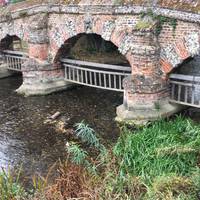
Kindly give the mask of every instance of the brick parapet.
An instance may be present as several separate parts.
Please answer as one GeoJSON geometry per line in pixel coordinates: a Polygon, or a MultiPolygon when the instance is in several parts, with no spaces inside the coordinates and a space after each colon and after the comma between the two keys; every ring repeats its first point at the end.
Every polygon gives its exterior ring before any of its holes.
{"type": "Polygon", "coordinates": [[[151,9],[155,15],[160,15],[180,20],[189,22],[200,23],[200,14],[198,14],[190,12],[175,10],[164,8],[155,7],[135,6],[125,6],[103,5],[71,5],[49,4],[40,4],[38,5],[33,5],[19,9],[13,10],[9,10],[9,8],[8,8],[4,11],[3,9],[1,14],[0,22],[3,22],[8,20],[8,16],[12,19],[20,18],[23,16],[27,16],[34,15],[40,13],[53,13],[80,14],[84,14],[88,13],[88,12],[92,14],[121,15],[130,15],[139,14],[143,12],[147,12],[148,9],[151,9]]]}

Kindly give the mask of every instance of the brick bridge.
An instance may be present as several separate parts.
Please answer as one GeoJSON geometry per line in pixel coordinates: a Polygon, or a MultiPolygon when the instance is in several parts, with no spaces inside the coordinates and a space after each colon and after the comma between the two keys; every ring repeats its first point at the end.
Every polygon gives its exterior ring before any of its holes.
{"type": "Polygon", "coordinates": [[[81,3],[68,5],[64,4],[35,3],[29,4],[23,3],[1,9],[0,26],[0,51],[9,49],[11,41],[10,36],[16,36],[28,44],[28,58],[22,67],[23,83],[17,92],[27,95],[31,95],[48,94],[52,92],[65,89],[71,85],[64,80],[64,72],[63,68],[59,63],[59,57],[62,53],[61,49],[64,47],[66,55],[70,48],[74,45],[79,35],[83,33],[100,35],[104,40],[112,42],[117,47],[119,52],[124,55],[131,67],[131,74],[125,78],[123,82],[124,92],[124,100],[123,104],[117,108],[117,120],[141,121],[152,120],[162,116],[168,116],[176,112],[179,108],[177,105],[169,103],[169,90],[168,77],[170,73],[187,61],[198,56],[200,49],[200,16],[197,12],[179,11],[173,9],[165,8],[153,5],[148,6],[132,5],[107,5],[96,3],[88,6],[86,1],[81,1],[81,3]],[[159,103],[159,109],[155,108],[159,103]]]}

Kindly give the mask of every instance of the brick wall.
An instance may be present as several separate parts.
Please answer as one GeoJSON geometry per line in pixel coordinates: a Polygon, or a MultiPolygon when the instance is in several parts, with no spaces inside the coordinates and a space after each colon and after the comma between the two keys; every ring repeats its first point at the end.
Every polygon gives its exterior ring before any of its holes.
{"type": "MultiPolygon", "coordinates": [[[[137,7],[113,7],[97,5],[88,7],[83,5],[69,6],[59,5],[51,6],[44,4],[44,5],[14,11],[9,15],[4,15],[0,20],[1,29],[0,30],[0,39],[2,39],[8,34],[17,36],[21,39],[29,43],[29,56],[41,63],[53,63],[62,45],[71,38],[81,33],[94,33],[100,35],[104,39],[113,43],[118,47],[120,53],[126,57],[132,68],[132,76],[138,79],[134,84],[147,85],[159,85],[160,89],[166,81],[167,74],[177,67],[187,59],[199,53],[200,43],[200,17],[190,13],[184,13],[177,11],[163,10],[163,15],[173,17],[177,17],[177,25],[175,31],[168,24],[164,24],[162,31],[159,36],[154,35],[156,30],[155,25],[156,21],[152,22],[152,19],[146,18],[142,23],[151,22],[149,27],[137,29],[138,22],[141,22],[140,12],[145,11],[145,8],[137,7]],[[146,80],[141,83],[140,80],[141,77],[146,80]]],[[[160,13],[162,10],[155,8],[154,13],[160,13]]],[[[126,90],[132,91],[134,86],[126,90]]],[[[145,88],[141,87],[141,92],[144,92],[145,88]]],[[[56,71],[57,66],[53,65],[56,71]]]]}

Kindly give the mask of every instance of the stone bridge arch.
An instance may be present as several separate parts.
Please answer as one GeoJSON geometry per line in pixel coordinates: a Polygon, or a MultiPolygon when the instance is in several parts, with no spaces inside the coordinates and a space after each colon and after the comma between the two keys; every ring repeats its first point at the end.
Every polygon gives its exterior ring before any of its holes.
{"type": "Polygon", "coordinates": [[[19,38],[19,39],[28,43],[29,37],[28,24],[23,22],[23,20],[22,19],[18,19],[18,21],[14,22],[13,21],[9,22],[4,22],[0,28],[0,41],[1,41],[5,38],[7,37],[5,36],[12,36],[10,37],[15,36],[19,38]]]}
{"type": "Polygon", "coordinates": [[[54,24],[49,31],[49,39],[50,43],[49,50],[49,56],[53,60],[55,60],[57,52],[64,42],[77,35],[84,33],[96,34],[101,36],[104,39],[111,42],[117,46],[120,53],[124,55],[131,65],[132,71],[131,75],[124,80],[124,104],[117,108],[117,120],[122,121],[120,120],[140,121],[148,119],[154,120],[158,118],[158,116],[167,116],[177,111],[176,107],[168,103],[169,92],[167,84],[167,80],[162,78],[164,73],[160,65],[160,48],[158,40],[152,28],[143,31],[137,30],[133,27],[131,28],[127,26],[122,29],[116,25],[116,21],[111,17],[100,18],[94,15],[91,19],[89,16],[80,16],[76,18],[68,19],[70,17],[57,20],[55,15],[52,20],[54,24]],[[159,105],[159,112],[156,108],[156,105],[159,105]]]}
{"type": "Polygon", "coordinates": [[[47,94],[57,90],[67,88],[66,83],[63,79],[63,73],[61,68],[54,62],[58,51],[64,42],[73,37],[81,33],[92,34],[97,34],[107,41],[110,41],[117,46],[120,53],[126,57],[130,64],[132,69],[131,75],[124,80],[124,102],[122,106],[117,109],[118,119],[135,120],[155,119],[159,116],[167,116],[177,111],[175,107],[168,103],[169,94],[169,90],[167,78],[169,73],[183,62],[188,59],[199,53],[199,25],[200,19],[199,15],[190,13],[156,7],[152,7],[152,14],[161,17],[176,20],[177,26],[174,35],[169,23],[165,23],[162,28],[160,35],[155,35],[156,20],[150,19],[150,23],[153,20],[152,26],[137,28],[138,21],[140,25],[149,20],[148,11],[149,7],[141,6],[96,5],[85,5],[79,4],[75,5],[45,4],[26,7],[14,10],[11,14],[9,20],[1,19],[0,38],[4,38],[6,34],[16,35],[29,43],[29,59],[25,64],[23,68],[24,83],[19,92],[29,94],[47,94]],[[141,13],[147,13],[146,17],[141,20],[141,13]]]}
{"type": "Polygon", "coordinates": [[[15,51],[16,50],[25,52],[24,51],[28,52],[26,51],[28,51],[28,41],[24,41],[23,39],[25,38],[20,38],[18,33],[18,35],[14,34],[16,35],[13,35],[7,34],[5,37],[0,40],[0,51],[7,50],[11,50],[15,51]],[[19,44],[16,44],[17,43],[19,44]]]}
{"type": "Polygon", "coordinates": [[[161,48],[160,57],[161,70],[162,70],[165,79],[168,75],[170,73],[178,67],[184,62],[189,59],[194,57],[195,56],[200,54],[200,33],[196,32],[192,32],[194,33],[186,34],[184,38],[181,38],[177,41],[169,44],[164,47],[161,48]]]}
{"type": "Polygon", "coordinates": [[[25,42],[20,38],[16,35],[9,35],[7,34],[4,38],[0,40],[0,53],[2,53],[2,55],[0,58],[0,78],[4,78],[15,75],[22,75],[21,71],[20,70],[21,64],[19,64],[19,60],[15,57],[17,56],[21,57],[18,55],[19,51],[22,57],[22,53],[23,55],[27,55],[28,45],[27,47],[27,42],[25,42]],[[15,50],[15,54],[14,52],[15,50]]]}
{"type": "MultiPolygon", "coordinates": [[[[97,48],[92,50],[99,52],[100,50],[102,54],[106,54],[107,49],[105,48],[111,48],[113,53],[117,53],[123,60],[121,61],[125,61],[126,59],[127,66],[128,64],[131,68],[129,61],[127,59],[126,55],[121,54],[118,47],[112,42],[110,41],[106,41],[106,40],[102,38],[102,36],[95,33],[79,33],[79,34],[72,37],[71,37],[65,41],[64,42],[58,50],[53,60],[54,64],[59,63],[60,59],[61,58],[65,58],[71,56],[71,50],[75,51],[86,51],[84,52],[89,54],[92,52],[88,52],[88,51],[87,47],[93,47],[97,48]],[[78,44],[78,48],[77,50],[77,46],[78,44]],[[104,50],[103,48],[104,46],[104,50]]],[[[87,58],[84,58],[84,60],[87,60],[87,58]]],[[[116,62],[115,64],[121,64],[116,62]]],[[[112,63],[108,63],[106,64],[114,64],[112,63]]],[[[106,62],[107,61],[103,62],[103,63],[107,63],[106,62]]]]}
{"type": "MultiPolygon", "coordinates": [[[[116,26],[116,19],[112,17],[108,17],[102,18],[99,16],[95,17],[89,16],[80,16],[76,17],[72,17],[71,19],[63,19],[63,23],[61,19],[57,20],[59,19],[54,18],[54,24],[55,26],[52,26],[48,33],[49,37],[49,57],[53,60],[54,60],[58,51],[63,44],[67,41],[80,35],[81,34],[96,34],[100,36],[103,40],[108,41],[112,43],[116,46],[117,46],[120,53],[126,57],[129,62],[131,56],[127,56],[127,50],[124,49],[125,44],[124,46],[125,40],[130,36],[128,35],[132,32],[130,28],[125,27],[121,29],[116,26]],[[56,26],[55,24],[55,20],[56,22],[56,26]]],[[[51,20],[50,18],[50,22],[51,24],[51,20]]]]}

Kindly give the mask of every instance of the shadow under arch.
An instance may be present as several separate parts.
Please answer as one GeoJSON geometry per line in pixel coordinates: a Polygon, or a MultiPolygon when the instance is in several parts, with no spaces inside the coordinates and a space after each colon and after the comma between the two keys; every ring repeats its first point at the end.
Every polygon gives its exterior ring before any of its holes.
{"type": "Polygon", "coordinates": [[[24,41],[16,35],[7,35],[2,39],[0,41],[0,51],[7,50],[17,51],[26,52],[28,51],[28,43],[24,41]]]}
{"type": "Polygon", "coordinates": [[[54,63],[59,63],[60,59],[62,58],[66,58],[82,60],[101,63],[110,64],[121,65],[130,66],[130,64],[126,57],[123,55],[118,51],[118,47],[111,41],[107,41],[102,38],[101,35],[94,33],[80,33],[66,40],[58,50],[56,55],[54,59],[54,63]],[[99,61],[97,56],[102,56],[100,60],[99,61]],[[106,57],[106,56],[106,55],[110,57],[106,57]],[[96,55],[96,59],[95,61],[95,57],[96,55]],[[104,61],[103,59],[104,56],[104,61]]]}
{"type": "Polygon", "coordinates": [[[22,76],[22,72],[19,69],[21,65],[20,64],[16,59],[17,59],[15,56],[19,55],[20,58],[24,52],[25,54],[28,50],[28,44],[16,35],[9,35],[7,34],[4,38],[0,40],[0,54],[2,55],[0,59],[1,59],[1,61],[0,66],[1,64],[0,73],[0,78],[5,78],[11,76],[15,76],[17,75],[22,76]],[[10,63],[13,63],[13,69],[11,68],[9,66],[10,63]],[[8,58],[9,54],[11,56],[8,58]],[[16,70],[14,70],[15,67],[16,70]],[[14,64],[15,63],[17,64],[14,64]]]}
{"type": "Polygon", "coordinates": [[[169,79],[169,81],[171,85],[170,89],[171,97],[171,102],[176,103],[187,106],[195,107],[199,108],[200,106],[200,68],[199,64],[200,60],[200,56],[196,56],[194,57],[190,57],[184,60],[181,64],[177,66],[172,70],[168,73],[169,79]]]}
{"type": "Polygon", "coordinates": [[[125,56],[118,51],[118,47],[111,42],[103,39],[100,35],[96,34],[88,34],[82,33],[68,39],[64,43],[58,51],[53,64],[59,64],[64,70],[64,76],[66,81],[82,85],[104,89],[118,91],[123,92],[123,79],[131,74],[131,67],[125,56]]]}

